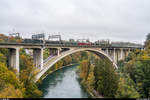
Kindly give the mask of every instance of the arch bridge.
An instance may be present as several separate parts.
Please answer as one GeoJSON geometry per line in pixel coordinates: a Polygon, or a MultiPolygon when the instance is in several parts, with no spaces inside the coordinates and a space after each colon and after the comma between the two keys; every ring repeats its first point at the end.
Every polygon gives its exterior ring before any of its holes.
{"type": "Polygon", "coordinates": [[[142,50],[144,48],[140,47],[108,47],[90,46],[80,46],[62,45],[47,45],[43,46],[42,44],[21,44],[23,43],[17,44],[8,43],[6,44],[0,43],[0,48],[8,48],[10,52],[9,57],[9,66],[10,66],[16,69],[18,72],[19,74],[19,51],[21,48],[28,49],[32,49],[33,60],[35,67],[36,67],[40,70],[36,76],[36,81],[51,67],[57,62],[67,56],[74,53],[81,51],[88,51],[93,53],[97,55],[103,59],[106,58],[110,60],[114,66],[114,68],[117,68],[117,65],[116,65],[119,60],[123,60],[128,55],[130,51],[132,51],[136,49],[138,49],[142,50]],[[47,59],[43,59],[43,52],[45,48],[48,48],[49,50],[50,55],[49,56],[47,59]]]}

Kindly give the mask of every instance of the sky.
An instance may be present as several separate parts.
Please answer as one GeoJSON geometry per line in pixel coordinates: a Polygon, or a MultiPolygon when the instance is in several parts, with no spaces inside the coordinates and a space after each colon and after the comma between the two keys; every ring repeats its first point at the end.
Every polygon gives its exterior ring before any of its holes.
{"type": "Polygon", "coordinates": [[[145,40],[147,34],[150,33],[150,0],[0,0],[0,33],[8,34],[14,32],[20,32],[22,37],[29,38],[34,34],[45,33],[47,37],[49,35],[55,35],[60,34],[63,40],[68,40],[69,38],[78,39],[89,39],[92,41],[104,39],[108,39],[112,41],[121,41],[128,42],[126,41],[137,43],[143,43],[145,40]]]}

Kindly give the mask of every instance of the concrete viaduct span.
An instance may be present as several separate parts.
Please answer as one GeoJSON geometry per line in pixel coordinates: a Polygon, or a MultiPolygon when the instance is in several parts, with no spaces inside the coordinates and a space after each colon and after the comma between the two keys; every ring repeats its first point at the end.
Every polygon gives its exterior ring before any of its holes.
{"type": "Polygon", "coordinates": [[[52,57],[43,64],[43,69],[37,74],[36,78],[37,80],[51,67],[60,60],[69,55],[80,51],[87,51],[92,52],[101,57],[101,58],[105,58],[104,57],[109,59],[113,64],[115,68],[118,68],[116,64],[111,58],[112,57],[107,56],[109,55],[107,54],[99,48],[70,48],[70,49],[57,55],[52,57]]]}
{"type": "Polygon", "coordinates": [[[81,46],[63,45],[45,45],[41,44],[19,43],[0,43],[0,48],[8,48],[10,52],[9,57],[9,66],[15,68],[19,73],[19,51],[21,48],[28,49],[32,49],[33,51],[33,61],[36,67],[40,70],[38,74],[36,76],[36,81],[52,66],[57,62],[67,56],[74,53],[81,51],[88,51],[94,53],[102,58],[104,58],[104,57],[110,60],[113,64],[115,68],[117,68],[117,64],[116,66],[117,61],[122,60],[128,55],[130,51],[132,51],[136,49],[144,49],[141,47],[109,47],[91,46],[81,46]],[[43,54],[44,48],[48,48],[50,53],[49,57],[47,59],[43,60],[43,54]]]}

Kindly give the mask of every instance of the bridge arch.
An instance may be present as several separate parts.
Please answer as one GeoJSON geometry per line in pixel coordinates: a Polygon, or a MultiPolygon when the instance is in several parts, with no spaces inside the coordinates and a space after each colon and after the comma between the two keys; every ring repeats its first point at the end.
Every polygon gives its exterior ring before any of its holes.
{"type": "Polygon", "coordinates": [[[88,51],[93,53],[99,56],[99,57],[106,58],[111,62],[112,62],[113,65],[116,70],[118,68],[114,61],[111,59],[112,58],[108,56],[105,52],[98,48],[71,48],[71,49],[65,52],[60,54],[60,55],[53,58],[51,59],[53,60],[48,61],[50,62],[43,65],[48,67],[45,67],[38,73],[36,77],[36,82],[39,78],[40,79],[41,76],[51,67],[56,63],[65,57],[74,53],[82,51],[88,51]]]}

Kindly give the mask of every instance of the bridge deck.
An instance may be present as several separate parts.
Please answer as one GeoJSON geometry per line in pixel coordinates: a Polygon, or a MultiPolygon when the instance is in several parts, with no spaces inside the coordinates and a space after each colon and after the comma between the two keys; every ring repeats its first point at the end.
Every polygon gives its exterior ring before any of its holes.
{"type": "Polygon", "coordinates": [[[63,48],[68,47],[82,47],[87,48],[85,47],[92,48],[111,48],[109,49],[114,48],[132,48],[130,49],[134,48],[132,49],[138,48],[136,49],[141,49],[144,47],[142,46],[106,46],[92,45],[82,45],[78,46],[80,45],[76,45],[62,44],[47,44],[43,45],[42,43],[7,43],[9,42],[2,43],[1,41],[0,46],[0,47],[7,46],[5,47],[12,46],[16,46],[14,47],[18,46],[16,47],[23,46],[25,47],[30,46],[34,46],[38,47],[36,46],[41,47],[49,48],[52,47],[65,47],[63,48]]]}

